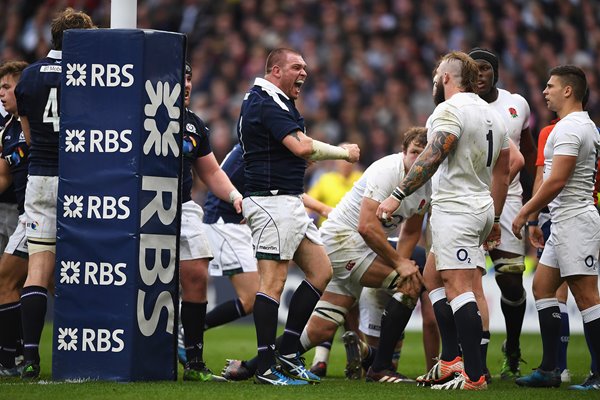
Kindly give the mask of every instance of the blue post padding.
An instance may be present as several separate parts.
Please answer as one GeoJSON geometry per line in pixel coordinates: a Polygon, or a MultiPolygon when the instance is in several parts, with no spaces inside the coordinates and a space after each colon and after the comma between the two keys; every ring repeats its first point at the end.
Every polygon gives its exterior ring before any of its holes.
{"type": "Polygon", "coordinates": [[[66,31],[64,35],[60,103],[59,185],[57,211],[57,233],[56,296],[54,312],[53,379],[94,379],[118,381],[161,380],[176,380],[175,341],[178,288],[181,164],[184,77],[185,35],[156,31],[95,29],[66,31]]]}

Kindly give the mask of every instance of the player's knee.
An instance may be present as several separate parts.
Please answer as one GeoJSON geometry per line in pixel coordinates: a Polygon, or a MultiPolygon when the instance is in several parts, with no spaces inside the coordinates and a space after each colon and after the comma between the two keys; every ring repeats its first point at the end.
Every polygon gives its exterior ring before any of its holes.
{"type": "Polygon", "coordinates": [[[252,296],[246,296],[240,297],[240,302],[245,313],[247,315],[251,314],[253,312],[253,308],[255,299],[255,295],[250,295],[252,296]]]}
{"type": "Polygon", "coordinates": [[[56,254],[56,244],[55,240],[39,239],[28,239],[28,251],[29,255],[40,253],[46,251],[56,254]]]}
{"type": "Polygon", "coordinates": [[[524,256],[519,256],[511,258],[501,258],[493,260],[494,268],[497,273],[506,274],[513,274],[522,275],[525,270],[524,256]]]}
{"type": "Polygon", "coordinates": [[[539,280],[534,279],[532,287],[532,292],[535,300],[543,299],[548,298],[555,298],[556,291],[549,287],[546,283],[539,280]]]}
{"type": "Polygon", "coordinates": [[[327,264],[327,266],[320,266],[306,273],[306,280],[310,282],[312,286],[324,292],[324,290],[331,279],[333,272],[331,264],[327,264]]]}
{"type": "Polygon", "coordinates": [[[336,331],[338,327],[344,325],[345,317],[348,311],[345,307],[342,307],[326,301],[322,300],[318,301],[312,314],[310,326],[313,327],[318,324],[320,329],[309,329],[309,333],[313,336],[317,334],[321,334],[325,337],[329,338],[331,333],[336,331]],[[319,319],[325,323],[319,323],[314,320],[314,316],[319,319]]]}
{"type": "Polygon", "coordinates": [[[573,292],[573,296],[579,310],[582,311],[586,310],[594,306],[599,304],[598,296],[596,291],[591,290],[586,291],[577,291],[573,292]]]}

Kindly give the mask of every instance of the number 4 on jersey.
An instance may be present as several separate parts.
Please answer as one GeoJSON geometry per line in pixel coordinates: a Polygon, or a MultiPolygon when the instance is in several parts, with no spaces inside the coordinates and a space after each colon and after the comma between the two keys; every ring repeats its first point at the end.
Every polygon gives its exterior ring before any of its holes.
{"type": "Polygon", "coordinates": [[[45,108],[43,116],[43,123],[52,123],[54,132],[59,132],[59,114],[58,109],[57,88],[51,88],[45,108]]]}

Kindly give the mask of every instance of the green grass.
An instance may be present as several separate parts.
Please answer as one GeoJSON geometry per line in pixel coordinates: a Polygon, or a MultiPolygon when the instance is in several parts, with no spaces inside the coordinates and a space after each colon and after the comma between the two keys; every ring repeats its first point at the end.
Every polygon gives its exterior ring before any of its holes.
{"type": "MultiPolygon", "coordinates": [[[[566,391],[566,384],[560,389],[523,389],[510,382],[501,382],[496,376],[488,391],[479,393],[459,392],[450,394],[407,385],[378,384],[343,380],[345,357],[343,347],[338,337],[334,344],[328,369],[328,377],[319,385],[304,387],[278,387],[255,385],[251,381],[226,383],[181,382],[182,371],[180,366],[179,382],[127,383],[97,382],[76,383],[50,382],[51,362],[50,358],[51,326],[46,326],[42,340],[42,382],[24,383],[17,379],[0,379],[0,399],[29,399],[42,398],[46,400],[61,399],[100,399],[115,398],[148,400],[153,399],[234,399],[239,400],[304,399],[309,398],[349,400],[354,399],[366,400],[383,399],[432,399],[452,397],[462,399],[492,399],[496,400],[539,399],[548,400],[570,398],[593,399],[595,394],[566,391]]],[[[233,324],[206,332],[205,359],[214,372],[220,371],[226,358],[240,358],[250,356],[256,347],[253,326],[233,324]]],[[[413,377],[426,372],[420,333],[407,333],[400,365],[401,372],[413,377]]],[[[573,375],[574,382],[580,383],[588,373],[589,357],[583,336],[572,336],[569,348],[569,367],[573,375]]],[[[523,358],[529,362],[523,366],[523,373],[536,366],[541,358],[541,342],[538,335],[522,335],[523,358]]],[[[502,359],[500,351],[503,334],[493,334],[488,353],[488,365],[494,375],[498,374],[502,359]]],[[[312,359],[313,352],[307,354],[308,364],[312,359]]]]}

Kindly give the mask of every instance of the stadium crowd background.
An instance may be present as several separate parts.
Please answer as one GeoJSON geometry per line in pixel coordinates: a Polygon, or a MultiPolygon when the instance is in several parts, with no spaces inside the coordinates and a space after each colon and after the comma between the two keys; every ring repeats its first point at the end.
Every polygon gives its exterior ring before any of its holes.
{"type": "MultiPolygon", "coordinates": [[[[309,77],[298,102],[311,137],[333,143],[348,141],[361,146],[361,164],[365,166],[384,155],[400,150],[402,133],[411,125],[423,125],[434,107],[431,97],[431,73],[439,56],[453,49],[466,51],[475,46],[491,49],[499,55],[501,61],[498,86],[525,96],[531,107],[531,125],[533,136],[554,117],[547,109],[542,94],[549,68],[559,64],[574,63],[586,71],[591,93],[588,109],[593,120],[600,123],[600,2],[591,0],[427,0],[154,0],[138,0],[138,27],[187,33],[188,37],[188,56],[194,68],[192,108],[210,125],[214,155],[220,161],[237,140],[235,126],[243,96],[255,77],[263,75],[264,61],[269,50],[275,47],[288,46],[300,51],[308,64],[309,77]]],[[[50,22],[54,14],[68,6],[87,11],[99,27],[110,27],[110,0],[3,0],[0,15],[0,61],[22,59],[31,62],[44,57],[50,48],[50,22]]]]}

